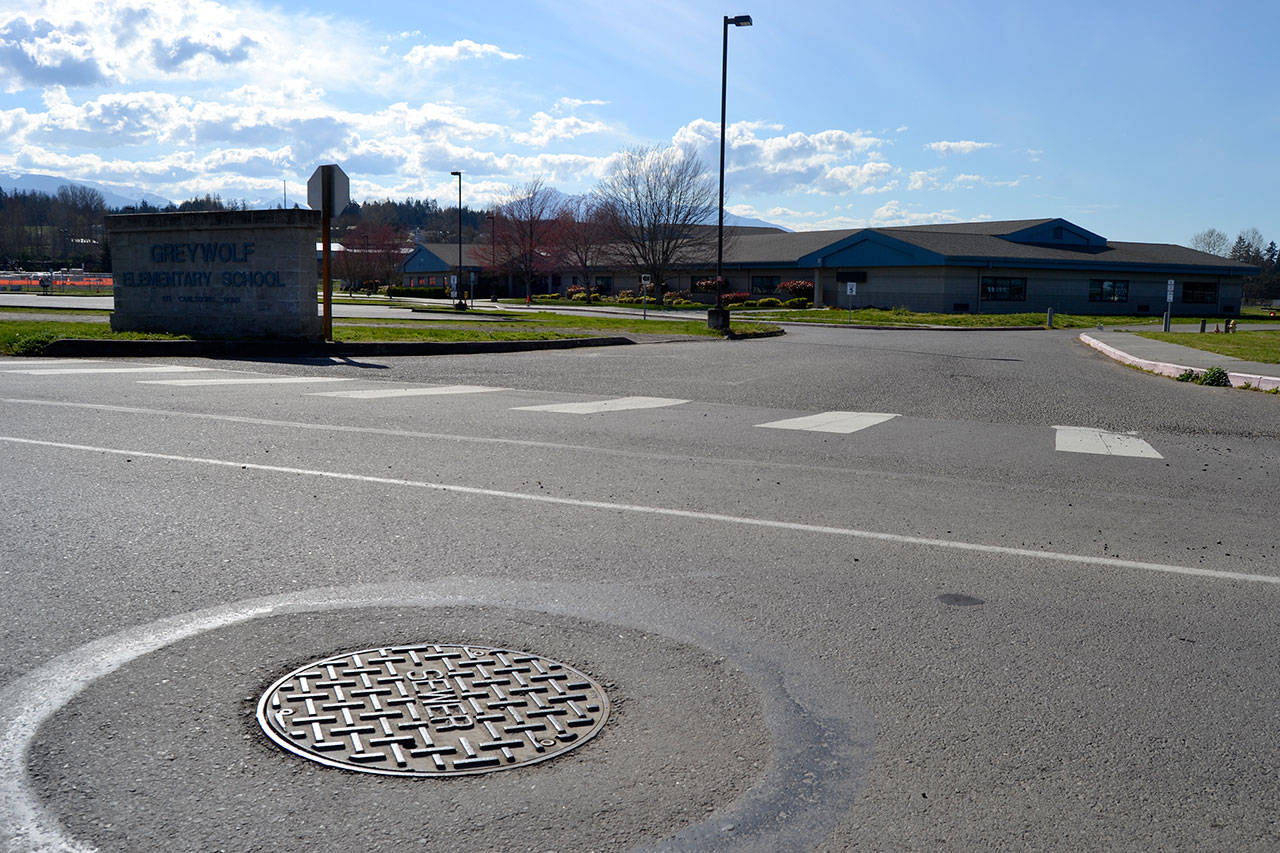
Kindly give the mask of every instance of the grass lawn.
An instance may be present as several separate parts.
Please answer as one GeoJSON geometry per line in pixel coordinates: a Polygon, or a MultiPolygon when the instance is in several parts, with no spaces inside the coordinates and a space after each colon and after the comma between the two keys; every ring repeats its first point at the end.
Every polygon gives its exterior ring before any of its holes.
{"type": "MultiPolygon", "coordinates": [[[[538,312],[500,320],[470,320],[466,317],[415,320],[411,317],[387,320],[369,319],[334,322],[335,340],[345,342],[384,341],[501,341],[579,338],[606,335],[648,334],[720,337],[700,319],[693,321],[666,320],[646,321],[639,318],[566,315],[538,312]]],[[[167,340],[192,339],[184,335],[112,332],[105,324],[94,322],[0,320],[0,355],[39,355],[46,344],[56,339],[75,338],[123,340],[167,340]]],[[[734,333],[745,334],[773,331],[776,327],[758,323],[734,323],[734,333]]]]}
{"type": "Polygon", "coordinates": [[[44,345],[57,339],[76,338],[127,340],[188,340],[191,336],[153,333],[113,332],[104,324],[95,322],[21,321],[0,321],[0,355],[41,355],[44,345]]]}
{"type": "Polygon", "coordinates": [[[1148,332],[1135,332],[1141,336],[1251,361],[1275,364],[1280,364],[1280,330],[1260,330],[1256,331],[1242,331],[1231,334],[1203,334],[1148,332]]]}

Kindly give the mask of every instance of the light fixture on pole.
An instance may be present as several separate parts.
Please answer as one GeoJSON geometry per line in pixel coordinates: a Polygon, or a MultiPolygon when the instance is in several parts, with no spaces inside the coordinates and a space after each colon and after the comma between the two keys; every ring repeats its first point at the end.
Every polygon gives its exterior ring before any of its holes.
{"type": "Polygon", "coordinates": [[[719,161],[719,192],[717,238],[716,295],[715,307],[709,312],[708,325],[712,328],[727,332],[729,328],[728,312],[723,307],[723,244],[725,149],[726,123],[727,70],[728,29],[731,25],[736,27],[753,26],[751,15],[739,15],[723,17],[721,114],[719,161]]]}
{"type": "MultiPolygon", "coordinates": [[[[462,286],[463,265],[462,254],[462,172],[456,170],[449,173],[453,176],[456,176],[458,180],[458,260],[457,277],[458,287],[462,286]]],[[[459,301],[465,308],[465,303],[459,295],[459,301]]],[[[472,307],[474,307],[474,300],[472,300],[472,307]]]]}

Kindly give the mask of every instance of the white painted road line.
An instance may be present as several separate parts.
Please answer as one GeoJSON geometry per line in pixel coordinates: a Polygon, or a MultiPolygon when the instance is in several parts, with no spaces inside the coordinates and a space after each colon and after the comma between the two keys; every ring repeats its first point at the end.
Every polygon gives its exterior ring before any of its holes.
{"type": "Polygon", "coordinates": [[[1093,428],[1065,426],[1055,426],[1056,433],[1055,450],[1066,452],[1159,459],[1164,458],[1150,444],[1132,434],[1115,433],[1093,428]]]}
{"type": "Polygon", "coordinates": [[[65,359],[46,358],[37,360],[0,360],[0,364],[7,368],[14,367],[29,367],[42,366],[51,368],[64,366],[70,364],[99,364],[101,360],[91,359],[65,359]]]}
{"type": "Polygon", "coordinates": [[[453,385],[424,388],[370,389],[366,390],[323,392],[310,392],[305,396],[320,396],[359,399],[373,399],[420,396],[464,394],[508,390],[500,387],[466,385],[453,385]]]}
{"type": "Polygon", "coordinates": [[[353,378],[331,377],[300,377],[279,376],[275,377],[248,377],[170,380],[140,380],[138,384],[150,384],[188,387],[203,386],[286,384],[323,383],[353,381],[353,378]]]}
{"type": "Polygon", "coordinates": [[[689,400],[638,396],[591,402],[557,404],[517,407],[513,411],[533,411],[575,414],[588,414],[650,408],[658,408],[677,405],[689,402],[689,400]]]}
{"type": "Polygon", "coordinates": [[[900,416],[890,413],[831,411],[812,415],[782,420],[755,425],[762,428],[798,430],[845,434],[853,433],[900,416]]]}
{"type": "Polygon", "coordinates": [[[167,365],[163,366],[131,367],[75,368],[54,368],[10,370],[0,370],[0,372],[29,375],[63,375],[96,374],[159,373],[202,372],[213,370],[213,368],[180,366],[176,365],[167,365]]]}
{"type": "Polygon", "coordinates": [[[1022,548],[770,519],[655,506],[571,498],[460,485],[262,464],[239,460],[196,457],[32,439],[12,436],[0,436],[0,442],[31,446],[234,469],[388,486],[508,500],[690,520],[886,542],[898,544],[1013,557],[1077,565],[1139,570],[1203,578],[1280,585],[1280,575],[1257,574],[1022,548]]]}

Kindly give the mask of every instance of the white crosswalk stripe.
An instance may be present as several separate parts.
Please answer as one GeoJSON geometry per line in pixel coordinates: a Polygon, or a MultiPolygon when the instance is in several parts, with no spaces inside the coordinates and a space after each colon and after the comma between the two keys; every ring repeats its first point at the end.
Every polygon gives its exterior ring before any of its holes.
{"type": "Polygon", "coordinates": [[[811,431],[844,434],[853,433],[900,416],[892,413],[829,411],[813,415],[781,420],[757,425],[762,428],[811,431]]]}
{"type": "Polygon", "coordinates": [[[599,401],[517,407],[513,410],[565,413],[572,414],[588,414],[629,410],[667,407],[689,402],[688,400],[680,399],[636,396],[599,401]]]}
{"type": "Polygon", "coordinates": [[[421,396],[465,394],[509,390],[503,388],[487,386],[465,385],[453,385],[423,388],[401,388],[322,392],[310,392],[306,396],[320,396],[359,399],[374,399],[421,396]]]}
{"type": "Polygon", "coordinates": [[[203,372],[213,370],[213,368],[180,366],[174,365],[162,366],[102,367],[68,368],[41,368],[10,370],[5,369],[0,372],[38,376],[49,375],[124,374],[135,373],[164,373],[203,372]]]}
{"type": "Polygon", "coordinates": [[[1094,428],[1066,426],[1055,426],[1055,450],[1065,452],[1160,459],[1164,458],[1150,444],[1133,434],[1115,433],[1094,428]]]}
{"type": "Polygon", "coordinates": [[[138,384],[162,385],[188,387],[211,386],[248,385],[327,383],[353,381],[353,378],[335,377],[303,377],[275,376],[273,377],[241,377],[196,379],[158,380],[140,380],[138,384]]]}

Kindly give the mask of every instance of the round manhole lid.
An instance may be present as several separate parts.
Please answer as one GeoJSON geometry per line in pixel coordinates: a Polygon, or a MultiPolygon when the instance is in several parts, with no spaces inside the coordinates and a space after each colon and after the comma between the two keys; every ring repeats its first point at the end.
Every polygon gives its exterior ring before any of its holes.
{"type": "Polygon", "coordinates": [[[610,707],[604,689],[587,675],[565,664],[525,652],[468,645],[431,644],[370,649],[336,655],[302,666],[275,682],[258,702],[257,718],[264,732],[278,745],[301,756],[331,766],[371,773],[414,776],[447,776],[491,772],[546,760],[576,747],[597,734],[607,718],[610,707]]]}

